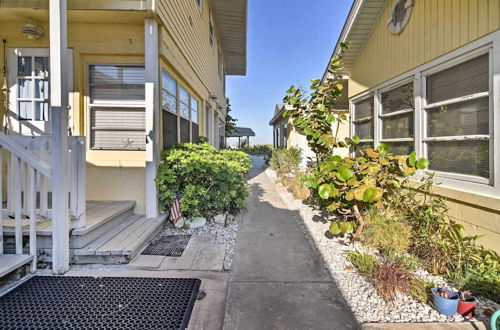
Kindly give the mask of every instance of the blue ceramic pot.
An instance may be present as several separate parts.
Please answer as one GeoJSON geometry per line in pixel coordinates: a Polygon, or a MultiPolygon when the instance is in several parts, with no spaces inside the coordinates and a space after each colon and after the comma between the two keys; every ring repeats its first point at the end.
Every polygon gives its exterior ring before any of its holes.
{"type": "Polygon", "coordinates": [[[444,290],[450,298],[446,298],[440,297],[437,293],[437,288],[432,288],[433,298],[433,302],[435,307],[438,312],[444,315],[451,316],[456,315],[458,307],[459,297],[458,293],[447,290],[444,290]]]}

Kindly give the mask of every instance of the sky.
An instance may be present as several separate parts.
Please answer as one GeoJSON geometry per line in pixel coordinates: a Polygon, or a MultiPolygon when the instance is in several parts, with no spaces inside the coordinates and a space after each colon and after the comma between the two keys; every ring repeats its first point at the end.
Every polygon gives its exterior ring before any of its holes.
{"type": "Polygon", "coordinates": [[[286,90],[292,85],[302,84],[305,88],[309,86],[310,79],[321,78],[335,46],[352,3],[352,0],[248,0],[247,62],[247,76],[227,76],[226,85],[226,92],[232,107],[231,115],[238,119],[237,126],[250,126],[257,135],[250,140],[251,144],[272,144],[272,129],[268,124],[274,113],[275,105],[282,102],[286,90]]]}

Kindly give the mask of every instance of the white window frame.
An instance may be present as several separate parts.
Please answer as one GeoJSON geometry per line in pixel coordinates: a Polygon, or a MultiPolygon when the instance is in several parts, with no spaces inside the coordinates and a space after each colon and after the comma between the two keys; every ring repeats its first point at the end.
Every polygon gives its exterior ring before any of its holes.
{"type": "MultiPolygon", "coordinates": [[[[370,97],[374,97],[374,117],[376,121],[374,125],[374,148],[384,142],[394,142],[387,140],[381,140],[381,121],[379,117],[381,108],[380,97],[381,93],[405,84],[412,80],[414,81],[414,147],[418,157],[428,157],[426,142],[435,139],[426,137],[426,113],[425,108],[442,104],[450,104],[465,100],[469,100],[486,97],[485,93],[478,93],[443,102],[426,105],[426,77],[489,52],[489,90],[488,95],[490,102],[490,111],[489,115],[490,127],[490,134],[487,136],[439,137],[443,140],[490,139],[490,162],[489,166],[490,174],[489,179],[463,174],[435,171],[436,175],[435,181],[441,183],[444,187],[489,195],[498,195],[500,191],[500,171],[494,167],[500,165],[500,31],[496,31],[431,61],[350,98],[349,102],[350,116],[350,135],[352,136],[354,132],[353,116],[354,104],[370,97]]],[[[418,171],[416,177],[418,179],[426,175],[424,171],[418,171]]],[[[370,142],[365,139],[360,142],[370,142]]]]}
{"type": "Polygon", "coordinates": [[[371,116],[356,120],[354,118],[355,107],[357,103],[367,100],[371,97],[375,98],[375,94],[373,90],[368,91],[364,92],[354,99],[350,100],[349,104],[350,114],[349,118],[350,126],[350,136],[354,135],[355,131],[355,124],[359,122],[365,122],[363,121],[373,120],[373,139],[361,139],[359,143],[372,143],[376,148],[375,141],[376,141],[375,137],[376,133],[375,116],[377,112],[377,107],[374,101],[374,114],[371,116]]]}
{"type": "Polygon", "coordinates": [[[87,137],[87,150],[94,152],[108,152],[112,151],[121,152],[145,152],[145,145],[143,149],[92,149],[92,107],[101,108],[125,108],[144,109],[146,112],[146,100],[142,101],[124,101],[116,100],[112,102],[104,101],[93,103],[91,97],[90,92],[91,88],[90,79],[90,66],[113,66],[136,67],[141,67],[145,69],[145,64],[131,63],[119,63],[97,62],[86,63],[86,86],[87,90],[86,101],[86,120],[87,125],[86,129],[87,137]]]}
{"type": "MultiPolygon", "coordinates": [[[[198,136],[201,136],[200,119],[200,100],[190,92],[189,88],[183,84],[181,84],[165,67],[161,67],[161,75],[164,72],[173,79],[176,83],[176,95],[173,95],[165,89],[161,80],[161,90],[166,92],[176,98],[176,112],[174,113],[168,110],[164,110],[162,106],[162,111],[167,111],[172,114],[176,115],[177,121],[177,142],[175,143],[180,143],[181,132],[180,131],[181,128],[180,123],[181,118],[189,121],[189,129],[190,127],[189,139],[191,143],[195,143],[197,141],[193,141],[193,124],[198,126],[198,136]],[[187,92],[188,98],[188,117],[182,116],[180,110],[180,103],[187,104],[181,101],[180,96],[180,89],[182,88],[187,92]],[[193,97],[197,101],[198,105],[197,114],[197,122],[193,122],[192,117],[192,101],[193,97]]],[[[163,97],[162,99],[162,105],[163,103],[163,97]]]]}

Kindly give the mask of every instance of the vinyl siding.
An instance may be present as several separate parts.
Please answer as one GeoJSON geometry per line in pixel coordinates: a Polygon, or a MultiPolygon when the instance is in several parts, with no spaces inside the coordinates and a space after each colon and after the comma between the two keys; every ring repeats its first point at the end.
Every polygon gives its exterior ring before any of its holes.
{"type": "Polygon", "coordinates": [[[359,54],[350,72],[349,96],[353,96],[365,90],[388,80],[490,33],[500,29],[500,1],[496,0],[415,0],[413,10],[409,22],[401,34],[397,35],[390,33],[386,23],[389,16],[393,0],[389,0],[373,30],[369,39],[359,54]]]}
{"type": "MultiPolygon", "coordinates": [[[[210,10],[208,1],[204,0],[202,12],[198,7],[195,0],[159,0],[156,9],[163,26],[161,30],[160,54],[163,58],[186,82],[204,100],[208,100],[209,94],[215,94],[219,106],[225,107],[225,99],[223,83],[218,71],[218,58],[219,44],[217,30],[217,22],[214,21],[215,37],[214,47],[210,46],[209,33],[209,24],[210,10]]],[[[215,104],[210,104],[215,108],[215,104]]]]}

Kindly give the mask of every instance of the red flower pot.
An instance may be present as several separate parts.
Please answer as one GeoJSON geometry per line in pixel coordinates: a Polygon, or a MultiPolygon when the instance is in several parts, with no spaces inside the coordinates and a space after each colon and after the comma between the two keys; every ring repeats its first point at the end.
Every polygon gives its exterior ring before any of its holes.
{"type": "Polygon", "coordinates": [[[470,318],[474,316],[474,309],[476,305],[476,301],[474,298],[473,300],[467,301],[459,300],[458,305],[458,313],[462,315],[464,317],[470,318]]]}

